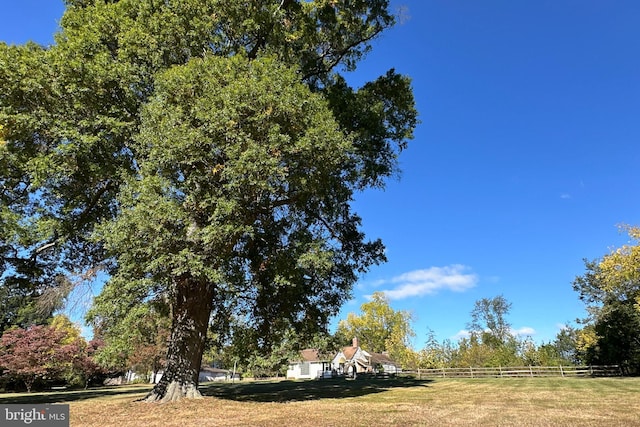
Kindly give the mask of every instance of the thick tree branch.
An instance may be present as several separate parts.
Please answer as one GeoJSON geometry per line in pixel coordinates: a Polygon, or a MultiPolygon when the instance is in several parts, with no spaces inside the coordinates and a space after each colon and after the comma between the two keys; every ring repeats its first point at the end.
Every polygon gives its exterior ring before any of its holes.
{"type": "Polygon", "coordinates": [[[317,61],[316,67],[312,68],[309,73],[303,75],[302,80],[306,81],[314,77],[317,77],[321,75],[326,74],[340,64],[347,54],[360,45],[364,44],[372,40],[380,34],[383,30],[382,27],[369,36],[355,41],[349,44],[340,50],[334,51],[328,50],[327,52],[320,55],[317,61]],[[325,61],[328,58],[333,58],[333,60],[325,61]]]}
{"type": "Polygon", "coordinates": [[[111,189],[113,189],[115,184],[112,179],[108,179],[98,184],[98,190],[85,206],[83,210],[76,216],[76,221],[73,222],[83,224],[91,212],[97,205],[105,193],[111,189]]]}

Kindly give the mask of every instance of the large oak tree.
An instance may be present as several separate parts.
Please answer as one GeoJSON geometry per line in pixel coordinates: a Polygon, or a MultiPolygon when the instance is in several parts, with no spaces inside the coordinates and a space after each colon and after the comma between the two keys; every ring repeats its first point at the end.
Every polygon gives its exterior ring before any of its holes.
{"type": "Polygon", "coordinates": [[[386,0],[255,1],[209,0],[69,0],[53,47],[0,45],[0,123],[3,127],[0,166],[2,170],[3,276],[46,285],[64,282],[63,276],[86,277],[101,265],[111,276],[98,300],[93,321],[106,325],[149,300],[166,302],[172,316],[172,330],[165,374],[148,399],[167,400],[197,396],[197,376],[208,324],[224,336],[232,315],[257,331],[255,346],[266,353],[289,328],[311,333],[322,327],[347,297],[358,273],[384,259],[380,241],[368,241],[360,230],[360,218],[349,208],[355,191],[384,185],[384,179],[396,172],[396,156],[410,138],[417,119],[409,79],[391,71],[358,89],[351,88],[339,73],[352,70],[370,47],[369,42],[395,22],[386,0]]]}

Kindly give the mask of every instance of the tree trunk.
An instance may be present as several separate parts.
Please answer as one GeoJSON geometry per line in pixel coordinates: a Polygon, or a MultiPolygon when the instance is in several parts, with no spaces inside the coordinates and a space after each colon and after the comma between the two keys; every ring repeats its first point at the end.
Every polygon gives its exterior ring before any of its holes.
{"type": "Polygon", "coordinates": [[[160,380],[143,400],[149,402],[166,402],[175,401],[185,398],[202,398],[198,388],[198,379],[212,305],[214,286],[210,284],[188,277],[179,280],[173,305],[173,313],[171,336],[168,345],[167,357],[165,370],[160,380]]]}
{"type": "Polygon", "coordinates": [[[31,378],[28,378],[24,380],[24,383],[26,387],[28,393],[31,393],[32,389],[32,386],[35,381],[35,380],[31,378]]]}

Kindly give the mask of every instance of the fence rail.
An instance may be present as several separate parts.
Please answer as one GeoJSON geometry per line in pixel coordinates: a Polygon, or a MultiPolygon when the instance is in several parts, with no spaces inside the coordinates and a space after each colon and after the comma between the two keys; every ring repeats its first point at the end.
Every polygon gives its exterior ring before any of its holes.
{"type": "Polygon", "coordinates": [[[510,377],[600,377],[623,376],[623,371],[619,365],[608,365],[606,366],[529,366],[507,367],[480,367],[458,368],[443,368],[408,370],[404,370],[402,375],[412,375],[419,379],[434,378],[487,378],[510,377]]]}

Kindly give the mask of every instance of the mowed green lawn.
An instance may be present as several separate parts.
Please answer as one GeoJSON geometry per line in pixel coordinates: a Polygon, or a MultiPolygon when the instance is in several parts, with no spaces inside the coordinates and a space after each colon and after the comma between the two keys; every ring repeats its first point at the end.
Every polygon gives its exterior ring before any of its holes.
{"type": "Polygon", "coordinates": [[[353,381],[338,379],[313,381],[241,382],[233,384],[206,384],[202,386],[205,399],[166,404],[149,404],[134,401],[144,395],[150,386],[140,386],[44,394],[0,394],[0,403],[42,403],[65,402],[70,404],[71,426],[116,426],[120,427],[165,426],[411,426],[515,425],[520,426],[640,426],[640,378],[583,378],[455,379],[415,380],[398,378],[394,379],[360,379],[353,381]]]}

